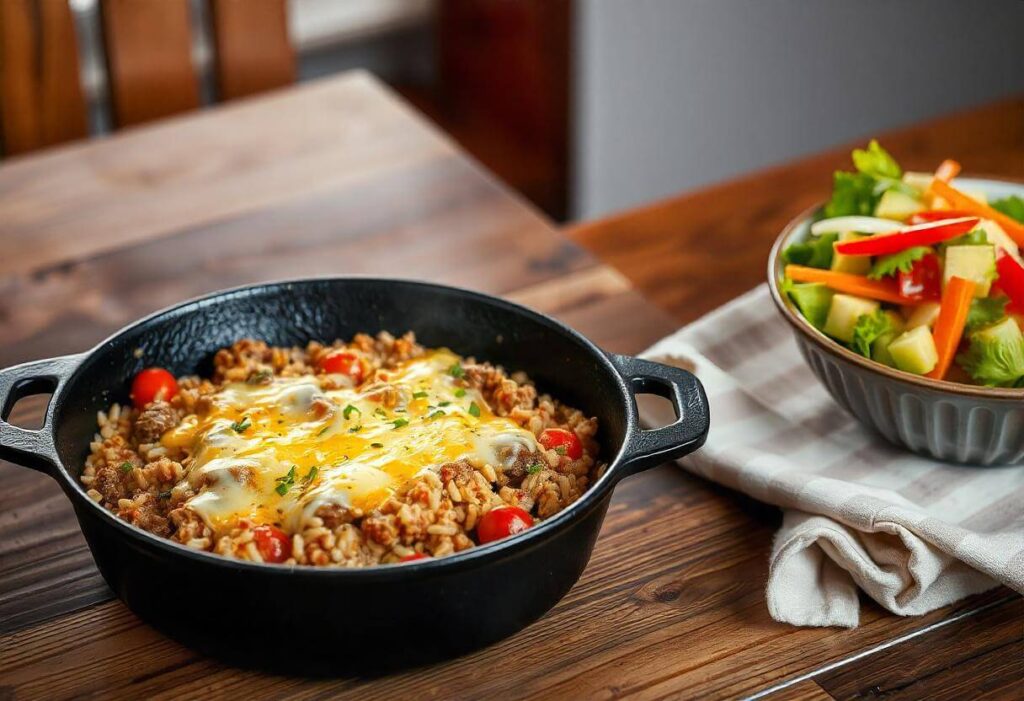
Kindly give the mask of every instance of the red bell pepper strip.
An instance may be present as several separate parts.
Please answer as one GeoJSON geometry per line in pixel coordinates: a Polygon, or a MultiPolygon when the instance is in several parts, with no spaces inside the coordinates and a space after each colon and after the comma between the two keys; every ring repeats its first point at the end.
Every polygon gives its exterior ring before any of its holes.
{"type": "Polygon", "coordinates": [[[931,192],[945,199],[953,208],[970,212],[975,216],[993,220],[1000,225],[1013,241],[1019,245],[1024,245],[1024,224],[985,204],[979,202],[942,181],[935,178],[931,184],[931,192]]]}
{"type": "Polygon", "coordinates": [[[941,287],[942,275],[938,255],[931,253],[914,262],[910,272],[899,271],[897,277],[900,294],[908,299],[920,302],[940,300],[941,296],[941,287]]]}
{"type": "Polygon", "coordinates": [[[946,220],[974,216],[974,215],[963,210],[928,210],[911,215],[907,222],[912,225],[946,220]]]}
{"type": "Polygon", "coordinates": [[[846,255],[863,256],[875,256],[893,254],[912,247],[933,245],[966,233],[978,225],[980,219],[976,217],[967,217],[947,221],[927,223],[905,227],[893,232],[860,239],[841,242],[835,245],[836,252],[846,255]]]}
{"type": "Polygon", "coordinates": [[[996,263],[999,287],[1008,297],[1014,310],[1024,310],[1024,268],[1012,256],[1003,254],[998,257],[996,263]]]}

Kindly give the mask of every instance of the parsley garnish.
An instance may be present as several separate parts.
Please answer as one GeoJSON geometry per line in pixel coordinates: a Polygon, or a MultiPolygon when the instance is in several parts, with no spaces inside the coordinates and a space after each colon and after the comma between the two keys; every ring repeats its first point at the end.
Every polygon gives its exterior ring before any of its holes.
{"type": "Polygon", "coordinates": [[[475,402],[471,402],[468,410],[469,414],[475,417],[479,417],[481,413],[479,406],[475,402]]]}
{"type": "Polygon", "coordinates": [[[271,380],[273,374],[272,370],[262,369],[251,374],[246,381],[249,385],[256,385],[263,384],[271,380]]]}
{"type": "Polygon", "coordinates": [[[292,465],[288,472],[285,476],[279,477],[274,480],[278,483],[274,490],[280,495],[283,496],[288,493],[288,492],[294,484],[296,470],[296,466],[292,465]]]}
{"type": "Polygon", "coordinates": [[[316,435],[317,435],[317,437],[321,436],[330,428],[330,424],[322,428],[316,435]]]}
{"type": "Polygon", "coordinates": [[[449,367],[447,373],[456,378],[461,378],[465,376],[465,372],[460,363],[455,363],[449,367]]]}
{"type": "Polygon", "coordinates": [[[375,443],[371,443],[371,447],[374,448],[382,448],[384,444],[377,442],[373,442],[375,443]]]}
{"type": "Polygon", "coordinates": [[[124,461],[120,466],[121,471],[126,474],[132,471],[134,466],[128,461],[124,461]]]}
{"type": "Polygon", "coordinates": [[[409,420],[402,418],[398,418],[392,422],[394,427],[393,430],[401,428],[409,424],[409,420]]]}
{"type": "Polygon", "coordinates": [[[565,455],[567,454],[567,450],[566,446],[562,445],[560,445],[555,447],[555,452],[559,455],[565,455]]]}
{"type": "Polygon", "coordinates": [[[352,428],[350,430],[349,428],[349,433],[355,433],[359,432],[362,428],[361,424],[356,426],[352,428]]]}
{"type": "Polygon", "coordinates": [[[426,418],[431,419],[432,419],[445,416],[445,412],[440,410],[437,410],[433,412],[426,418]]]}
{"type": "Polygon", "coordinates": [[[386,412],[381,408],[377,407],[374,412],[375,415],[378,415],[386,418],[387,416],[386,412]]]}
{"type": "Polygon", "coordinates": [[[316,466],[312,466],[307,474],[303,478],[303,485],[309,485],[317,476],[320,469],[316,466]]]}
{"type": "Polygon", "coordinates": [[[460,398],[465,396],[466,392],[467,391],[463,388],[457,388],[454,393],[455,397],[460,398]]]}
{"type": "Polygon", "coordinates": [[[545,468],[541,463],[534,463],[527,467],[527,472],[530,474],[535,474],[545,468]]]}
{"type": "Polygon", "coordinates": [[[231,428],[238,433],[242,433],[246,430],[251,427],[251,423],[248,417],[244,417],[241,421],[232,423],[231,428]]]}
{"type": "Polygon", "coordinates": [[[452,403],[449,401],[442,401],[437,405],[440,407],[445,407],[450,405],[452,403]]]}
{"type": "Polygon", "coordinates": [[[427,398],[428,394],[426,391],[419,391],[414,393],[413,393],[412,397],[415,399],[427,398]]]}
{"type": "Polygon", "coordinates": [[[350,404],[343,409],[343,416],[345,420],[348,420],[353,412],[357,413],[361,415],[361,410],[354,406],[350,404]]]}

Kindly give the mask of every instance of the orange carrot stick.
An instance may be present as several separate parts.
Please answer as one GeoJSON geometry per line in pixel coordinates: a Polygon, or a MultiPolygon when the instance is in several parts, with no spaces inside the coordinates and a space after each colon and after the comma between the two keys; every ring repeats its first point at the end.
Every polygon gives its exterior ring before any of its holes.
{"type": "Polygon", "coordinates": [[[931,192],[941,197],[947,201],[952,209],[962,210],[977,216],[993,220],[1019,245],[1024,245],[1024,225],[1010,217],[988,206],[977,201],[937,178],[931,182],[931,192]]]}
{"type": "Polygon", "coordinates": [[[938,356],[938,362],[935,367],[927,376],[933,379],[943,379],[951,364],[962,337],[971,303],[974,297],[976,282],[953,276],[948,282],[942,297],[940,309],[933,331],[933,336],[938,356]]]}
{"type": "Polygon", "coordinates": [[[785,276],[795,282],[802,282],[821,283],[834,290],[844,293],[897,304],[906,304],[914,302],[899,294],[898,283],[892,279],[873,280],[864,276],[790,264],[785,267],[785,276]]]}
{"type": "Polygon", "coordinates": [[[934,178],[947,183],[959,174],[961,170],[961,164],[953,159],[945,159],[935,171],[934,178]]]}

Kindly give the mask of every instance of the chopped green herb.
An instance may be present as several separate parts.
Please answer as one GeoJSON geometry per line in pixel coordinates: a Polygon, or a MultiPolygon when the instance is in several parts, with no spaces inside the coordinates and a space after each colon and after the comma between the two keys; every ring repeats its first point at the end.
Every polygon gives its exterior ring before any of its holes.
{"type": "Polygon", "coordinates": [[[415,399],[419,399],[426,398],[429,394],[425,391],[420,391],[413,393],[412,397],[415,399]]]}
{"type": "Polygon", "coordinates": [[[128,461],[124,461],[120,466],[120,470],[124,473],[128,473],[132,471],[134,466],[128,461]]]}
{"type": "Polygon", "coordinates": [[[467,391],[463,388],[457,388],[454,393],[455,397],[460,398],[465,396],[466,392],[467,391]]]}
{"type": "Polygon", "coordinates": [[[562,445],[560,445],[555,447],[555,452],[559,455],[565,455],[567,454],[567,450],[566,446],[562,445]]]}
{"type": "Polygon", "coordinates": [[[165,490],[167,491],[163,491],[158,494],[158,498],[166,500],[170,498],[172,493],[171,490],[165,490]]]}
{"type": "Polygon", "coordinates": [[[331,426],[327,425],[322,428],[316,435],[319,437],[329,430],[331,426]]]}
{"type": "Polygon", "coordinates": [[[231,428],[238,433],[242,433],[246,430],[251,427],[251,423],[248,417],[244,417],[241,421],[232,423],[231,428]]]}
{"type": "Polygon", "coordinates": [[[349,428],[349,433],[355,433],[359,432],[362,428],[361,424],[356,426],[352,428],[350,430],[349,428]]]}
{"type": "Polygon", "coordinates": [[[409,424],[409,420],[402,418],[398,418],[392,422],[395,430],[403,427],[409,424]]]}
{"type": "Polygon", "coordinates": [[[442,401],[438,403],[439,408],[440,407],[445,407],[450,405],[452,403],[449,401],[442,401]]]}
{"type": "Polygon", "coordinates": [[[309,471],[303,478],[303,483],[306,485],[310,484],[318,475],[319,469],[317,466],[311,466],[309,471]]]}
{"type": "Polygon", "coordinates": [[[471,402],[468,410],[469,414],[475,417],[479,417],[481,413],[479,406],[475,402],[471,402]]]}
{"type": "Polygon", "coordinates": [[[445,412],[440,410],[437,410],[428,415],[427,419],[432,419],[442,417],[446,415],[445,412]]]}
{"type": "Polygon", "coordinates": [[[448,368],[448,374],[456,378],[461,378],[465,376],[465,372],[460,363],[455,363],[448,368]]]}
{"type": "Polygon", "coordinates": [[[353,412],[357,413],[361,415],[361,410],[353,405],[349,404],[343,410],[343,416],[345,420],[349,420],[350,417],[353,412]]]}
{"type": "Polygon", "coordinates": [[[262,369],[251,374],[246,380],[247,384],[253,385],[257,385],[269,383],[273,377],[273,371],[266,369],[262,369]]]}
{"type": "Polygon", "coordinates": [[[296,466],[292,465],[287,474],[281,477],[276,478],[277,485],[274,490],[280,495],[283,496],[288,493],[288,492],[294,484],[296,470],[296,466]]]}
{"type": "Polygon", "coordinates": [[[383,417],[387,418],[387,414],[382,408],[378,407],[374,410],[374,414],[383,417]]]}
{"type": "Polygon", "coordinates": [[[533,463],[527,467],[527,472],[530,474],[534,474],[544,469],[544,465],[540,463],[533,463]]]}
{"type": "Polygon", "coordinates": [[[377,442],[373,442],[375,443],[371,443],[371,447],[374,448],[382,448],[384,444],[377,442]]]}

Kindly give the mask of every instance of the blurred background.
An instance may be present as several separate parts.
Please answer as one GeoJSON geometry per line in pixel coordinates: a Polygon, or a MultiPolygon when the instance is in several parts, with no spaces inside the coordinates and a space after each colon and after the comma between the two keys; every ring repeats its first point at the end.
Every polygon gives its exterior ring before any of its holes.
{"type": "Polygon", "coordinates": [[[960,0],[583,0],[0,0],[0,135],[5,158],[354,68],[364,68],[381,77],[495,173],[558,221],[595,217],[896,127],[1024,91],[1021,29],[1024,25],[1024,3],[1014,0],[967,2],[960,0]]]}

